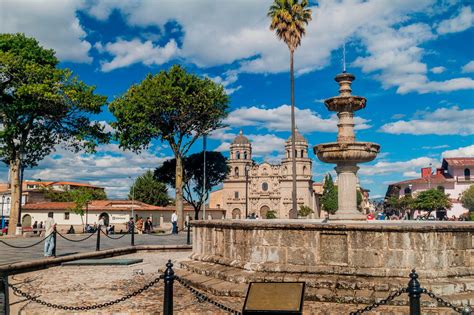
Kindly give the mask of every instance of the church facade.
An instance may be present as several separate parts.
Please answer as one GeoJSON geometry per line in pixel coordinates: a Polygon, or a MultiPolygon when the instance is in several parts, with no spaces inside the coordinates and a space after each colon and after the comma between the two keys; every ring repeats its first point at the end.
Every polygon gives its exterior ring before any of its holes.
{"type": "MultiPolygon", "coordinates": [[[[257,164],[252,159],[252,146],[248,138],[241,133],[235,138],[230,146],[230,157],[228,161],[230,172],[223,184],[222,188],[211,193],[209,207],[214,208],[223,208],[226,212],[226,218],[240,219],[252,214],[257,215],[261,218],[266,218],[270,210],[279,219],[289,218],[290,211],[292,211],[292,192],[291,137],[285,142],[285,157],[280,164],[271,164],[267,162],[257,164]]],[[[308,155],[308,144],[306,140],[297,130],[295,147],[298,203],[298,208],[303,205],[310,207],[317,218],[319,211],[319,199],[313,188],[312,173],[312,162],[308,155]]]]}

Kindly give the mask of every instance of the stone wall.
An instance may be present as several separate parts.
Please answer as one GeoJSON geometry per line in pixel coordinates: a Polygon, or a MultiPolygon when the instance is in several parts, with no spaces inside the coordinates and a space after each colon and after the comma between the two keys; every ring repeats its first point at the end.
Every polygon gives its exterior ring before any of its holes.
{"type": "Polygon", "coordinates": [[[474,224],[466,222],[427,223],[415,222],[379,223],[327,223],[291,220],[214,220],[193,222],[193,260],[220,264],[239,268],[250,271],[339,275],[387,277],[406,277],[413,267],[424,278],[434,279],[439,277],[470,276],[474,275],[474,224]]]}

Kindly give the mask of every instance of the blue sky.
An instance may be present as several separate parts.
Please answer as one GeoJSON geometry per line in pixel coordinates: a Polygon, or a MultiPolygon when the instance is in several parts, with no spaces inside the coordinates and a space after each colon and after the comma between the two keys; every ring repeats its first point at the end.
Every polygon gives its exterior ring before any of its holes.
{"type": "MultiPolygon", "coordinates": [[[[297,126],[312,146],[320,143],[334,141],[336,137],[336,117],[326,110],[322,100],[337,94],[337,85],[332,78],[341,71],[342,44],[346,43],[348,71],[356,75],[352,93],[368,98],[366,109],[356,112],[357,140],[378,142],[382,146],[380,155],[375,161],[362,165],[359,173],[362,186],[371,190],[372,197],[384,195],[388,183],[418,176],[420,168],[430,165],[439,166],[443,156],[474,156],[474,14],[471,1],[400,0],[334,1],[312,1],[313,19],[295,55],[297,126]]],[[[214,132],[209,141],[209,148],[225,153],[232,138],[242,129],[253,143],[255,160],[277,163],[283,154],[284,141],[289,137],[289,52],[268,28],[269,22],[266,13],[271,1],[238,0],[234,1],[200,0],[164,1],[85,1],[75,0],[33,1],[5,0],[0,2],[0,32],[22,32],[37,39],[46,47],[55,49],[63,67],[68,67],[84,81],[97,86],[97,92],[108,96],[110,102],[132,84],[139,82],[149,73],[156,73],[177,63],[202,76],[207,76],[224,85],[231,97],[231,110],[227,120],[228,128],[214,132]]],[[[58,147],[56,153],[46,158],[37,168],[26,171],[25,178],[49,180],[77,180],[105,186],[110,196],[116,198],[125,197],[133,177],[157,166],[172,155],[166,144],[155,142],[151,149],[139,155],[121,150],[114,143],[101,147],[96,155],[73,154],[58,147]]],[[[317,161],[311,151],[314,180],[319,181],[333,166],[317,161]]],[[[94,118],[105,123],[114,119],[105,108],[104,113],[94,118]]],[[[7,179],[7,169],[2,167],[0,177],[7,179]]],[[[200,151],[203,143],[197,142],[192,150],[200,151]]]]}

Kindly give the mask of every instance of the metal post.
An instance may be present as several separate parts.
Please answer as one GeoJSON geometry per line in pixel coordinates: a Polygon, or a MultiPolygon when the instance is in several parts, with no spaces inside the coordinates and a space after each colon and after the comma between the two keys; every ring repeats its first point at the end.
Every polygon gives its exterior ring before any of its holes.
{"type": "Polygon", "coordinates": [[[245,167],[245,175],[246,179],[245,188],[245,219],[249,218],[248,217],[248,179],[249,167],[247,164],[245,167]]]}
{"type": "Polygon", "coordinates": [[[0,309],[0,314],[4,314],[6,315],[10,314],[9,309],[9,294],[8,279],[8,275],[6,272],[2,274],[0,289],[0,295],[4,294],[3,295],[3,299],[2,301],[3,303],[1,311],[0,309]]]}
{"type": "Polygon", "coordinates": [[[131,246],[135,246],[134,233],[134,222],[132,219],[132,222],[131,227],[129,232],[131,233],[131,246]]]}
{"type": "Polygon", "coordinates": [[[57,239],[57,234],[56,227],[54,227],[53,230],[51,238],[52,236],[53,238],[53,248],[52,253],[53,257],[56,257],[56,253],[57,239]]]}
{"type": "Polygon", "coordinates": [[[173,268],[172,270],[173,265],[170,259],[166,265],[167,268],[164,273],[164,293],[163,314],[166,315],[172,315],[173,313],[173,291],[174,273],[173,268]]]}
{"type": "Polygon", "coordinates": [[[190,221],[188,216],[187,231],[187,245],[190,245],[191,244],[190,233],[190,221]]]}
{"type": "Polygon", "coordinates": [[[2,201],[1,214],[2,212],[1,217],[1,228],[3,231],[4,225],[5,227],[4,213],[4,209],[5,195],[2,195],[2,201]]]}
{"type": "Polygon", "coordinates": [[[101,225],[98,225],[97,232],[97,238],[96,247],[96,251],[100,251],[100,239],[101,225]]]}
{"type": "Polygon", "coordinates": [[[206,220],[206,196],[207,191],[206,186],[206,139],[207,141],[205,133],[203,136],[203,196],[204,200],[202,204],[203,214],[203,219],[206,220]]]}
{"type": "Polygon", "coordinates": [[[422,291],[419,281],[417,280],[418,276],[414,268],[410,274],[410,278],[411,278],[408,284],[407,290],[408,296],[409,294],[410,310],[410,315],[420,315],[421,313],[420,298],[422,291]]]}

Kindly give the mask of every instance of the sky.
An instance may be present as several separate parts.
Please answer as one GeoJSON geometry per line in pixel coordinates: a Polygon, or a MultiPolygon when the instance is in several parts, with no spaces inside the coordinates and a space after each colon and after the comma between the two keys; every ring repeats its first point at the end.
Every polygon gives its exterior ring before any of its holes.
{"type": "MultiPolygon", "coordinates": [[[[295,92],[296,120],[298,129],[308,140],[313,161],[313,181],[320,182],[328,171],[334,174],[333,165],[320,162],[311,151],[315,144],[336,141],[337,117],[326,109],[323,100],[338,94],[338,87],[333,77],[342,71],[342,47],[345,42],[347,71],[354,74],[353,93],[367,98],[367,107],[356,113],[356,140],[375,142],[381,144],[381,152],[373,162],[360,165],[359,176],[361,186],[371,191],[371,197],[384,196],[389,183],[419,177],[421,167],[439,167],[443,157],[474,156],[474,15],[472,2],[468,0],[364,0],[322,0],[309,3],[314,15],[295,54],[295,92]]],[[[225,121],[228,127],[214,132],[208,141],[208,150],[217,150],[228,156],[228,145],[241,129],[253,144],[253,156],[256,161],[278,163],[284,152],[284,143],[290,134],[290,107],[289,56],[288,47],[269,30],[268,10],[271,0],[180,0],[94,0],[1,0],[0,5],[0,33],[20,32],[37,39],[44,47],[54,49],[61,62],[60,67],[70,68],[84,82],[97,87],[96,91],[112,101],[148,74],[168,69],[174,64],[182,64],[188,71],[207,77],[224,86],[231,99],[229,114],[225,121]]],[[[110,198],[126,198],[132,180],[147,170],[155,168],[173,155],[167,144],[155,141],[150,149],[139,154],[123,151],[116,142],[101,146],[95,154],[74,154],[59,147],[35,168],[25,170],[25,179],[84,181],[105,187],[110,198]]],[[[103,113],[93,118],[107,124],[115,119],[104,105],[103,113]]],[[[0,179],[7,181],[8,173],[5,165],[0,170],[0,179]]],[[[202,141],[197,141],[191,152],[202,151],[202,141]]]]}

